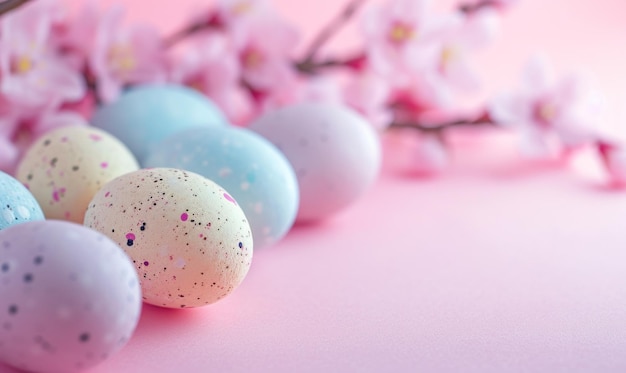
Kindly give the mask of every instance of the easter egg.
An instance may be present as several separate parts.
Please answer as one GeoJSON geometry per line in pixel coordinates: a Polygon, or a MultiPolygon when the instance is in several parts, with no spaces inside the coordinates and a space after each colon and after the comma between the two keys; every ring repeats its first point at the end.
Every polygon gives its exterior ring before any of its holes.
{"type": "Polygon", "coordinates": [[[216,182],[230,192],[240,205],[246,215],[251,226],[255,249],[273,244],[282,238],[292,226],[298,209],[298,188],[296,176],[290,164],[281,152],[272,144],[257,134],[245,129],[232,127],[190,129],[170,136],[151,152],[146,161],[146,167],[167,167],[183,169],[197,173],[216,182]]]}
{"type": "Polygon", "coordinates": [[[131,89],[123,94],[115,101],[98,109],[94,114],[92,120],[93,125],[114,135],[127,145],[136,157],[142,163],[149,149],[166,137],[176,132],[187,128],[199,126],[212,126],[227,125],[227,120],[219,108],[203,95],[187,87],[175,85],[157,84],[159,85],[144,85],[131,89]]]}
{"type": "Polygon", "coordinates": [[[105,234],[123,248],[132,259],[139,274],[144,301],[154,305],[171,308],[197,307],[213,303],[229,294],[242,282],[248,271],[252,260],[253,246],[251,230],[244,213],[232,196],[217,184],[195,173],[171,168],[153,168],[140,170],[120,177],[112,181],[96,194],[87,211],[84,224],[105,234]]]}
{"type": "Polygon", "coordinates": [[[116,244],[100,233],[71,222],[49,220],[28,222],[9,227],[0,232],[0,360],[22,370],[41,372],[77,372],[99,364],[124,346],[131,336],[138,322],[141,308],[141,294],[137,275],[128,257],[116,244]]]}
{"type": "Polygon", "coordinates": [[[47,219],[59,219],[82,223],[89,202],[102,186],[116,177],[138,169],[139,165],[133,155],[118,139],[103,131],[93,127],[67,126],[49,132],[38,139],[27,151],[18,165],[16,175],[18,180],[25,184],[38,201],[47,219]]]}
{"type": "Polygon", "coordinates": [[[349,108],[331,103],[301,103],[269,112],[251,124],[250,129],[260,134],[277,146],[285,155],[292,165],[297,175],[300,194],[300,203],[296,220],[303,222],[320,220],[336,213],[358,200],[376,179],[379,172],[381,161],[381,151],[380,140],[371,125],[361,116],[349,108]]]}
{"type": "Polygon", "coordinates": [[[42,210],[34,196],[17,180],[11,176],[0,171],[0,230],[4,229],[10,226],[29,221],[44,220],[44,215],[42,210]]]}

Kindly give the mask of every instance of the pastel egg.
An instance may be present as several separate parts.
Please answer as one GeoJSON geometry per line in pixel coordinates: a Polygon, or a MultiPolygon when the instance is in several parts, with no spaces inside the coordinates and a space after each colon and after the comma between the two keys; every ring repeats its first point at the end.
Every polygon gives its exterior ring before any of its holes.
{"type": "Polygon", "coordinates": [[[269,112],[251,124],[250,129],[264,136],[282,151],[295,169],[298,180],[300,195],[300,204],[297,216],[298,222],[314,221],[328,217],[342,210],[358,200],[376,179],[379,172],[381,161],[381,152],[380,139],[370,124],[361,116],[349,108],[335,104],[325,103],[301,103],[269,112]]]}
{"type": "Polygon", "coordinates": [[[190,129],[170,136],[157,147],[146,160],[146,167],[168,167],[188,170],[199,174],[209,179],[214,180],[231,193],[238,202],[249,220],[256,249],[273,244],[282,238],[292,226],[298,209],[298,187],[295,172],[286,158],[274,145],[259,135],[246,129],[230,127],[190,129]]]}
{"type": "Polygon", "coordinates": [[[42,136],[29,148],[18,165],[16,175],[18,180],[26,185],[38,201],[47,219],[59,219],[82,223],[89,202],[100,188],[109,181],[126,173],[137,170],[139,166],[133,155],[119,140],[107,133],[96,128],[83,126],[70,126],[57,129],[42,136]]]}
{"type": "Polygon", "coordinates": [[[127,145],[136,157],[142,163],[150,148],[168,136],[178,131],[197,126],[221,126],[227,124],[227,120],[219,108],[207,98],[194,90],[183,86],[166,84],[144,85],[129,90],[114,102],[102,107],[95,112],[91,122],[97,127],[111,133],[127,145]]]}
{"type": "Polygon", "coordinates": [[[129,259],[117,245],[102,234],[75,223],[49,220],[28,222],[10,227],[0,232],[0,342],[0,360],[19,369],[40,372],[77,372],[94,366],[105,360],[125,345],[133,333],[138,322],[141,309],[141,294],[137,275],[129,259]]]}
{"type": "Polygon", "coordinates": [[[87,211],[84,224],[105,234],[123,248],[132,259],[139,274],[144,301],[154,305],[171,308],[197,307],[213,303],[228,295],[243,281],[250,267],[253,253],[253,242],[250,227],[244,213],[232,196],[217,184],[195,173],[171,168],[153,168],[140,170],[120,177],[107,184],[94,198],[87,211]]]}
{"type": "Polygon", "coordinates": [[[45,218],[42,210],[34,196],[18,180],[0,170],[0,230],[4,229],[10,226],[24,222],[42,220],[45,218]]]}

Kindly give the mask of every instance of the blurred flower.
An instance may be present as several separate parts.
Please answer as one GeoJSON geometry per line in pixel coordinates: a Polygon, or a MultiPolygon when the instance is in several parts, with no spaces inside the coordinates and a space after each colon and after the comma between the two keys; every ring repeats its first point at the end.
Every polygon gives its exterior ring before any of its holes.
{"type": "Polygon", "coordinates": [[[387,132],[384,141],[385,148],[387,152],[386,161],[390,167],[401,173],[420,177],[433,176],[439,173],[448,167],[450,160],[449,153],[440,137],[435,134],[426,134],[417,132],[411,129],[394,129],[393,131],[387,132]]]}
{"type": "Polygon", "coordinates": [[[22,106],[26,110],[31,111],[35,109],[39,110],[46,107],[55,107],[65,101],[79,100],[84,94],[85,90],[80,75],[61,60],[49,46],[52,23],[56,14],[53,10],[53,4],[48,1],[39,1],[24,6],[0,19],[0,92],[15,105],[22,106]]]}
{"type": "Polygon", "coordinates": [[[501,124],[514,126],[522,131],[524,153],[533,156],[542,156],[549,155],[555,148],[559,151],[574,148],[596,138],[593,126],[594,120],[601,111],[601,99],[594,90],[588,87],[577,76],[568,76],[555,81],[552,77],[548,67],[542,60],[536,59],[529,64],[524,72],[521,87],[517,92],[501,95],[492,102],[489,112],[495,121],[501,124]],[[551,145],[550,139],[556,139],[559,144],[551,145]]]}
{"type": "Polygon", "coordinates": [[[137,25],[127,28],[123,27],[123,10],[117,6],[107,11],[98,15],[97,25],[88,56],[90,71],[96,78],[99,97],[106,102],[116,99],[124,86],[131,84],[158,82],[164,81],[166,77],[164,52],[158,32],[150,26],[137,25]]]}
{"type": "Polygon", "coordinates": [[[295,72],[291,64],[291,54],[298,41],[298,33],[291,25],[271,17],[267,18],[255,18],[248,23],[246,29],[246,37],[238,43],[237,47],[243,80],[255,89],[263,91],[270,91],[282,86],[290,85],[295,80],[295,72]]]}
{"type": "Polygon", "coordinates": [[[197,90],[210,98],[221,107],[232,123],[239,123],[244,121],[249,114],[251,102],[240,85],[240,77],[241,69],[237,53],[224,34],[211,33],[196,41],[192,47],[187,49],[173,65],[172,79],[176,82],[186,85],[197,90]]]}
{"type": "Polygon", "coordinates": [[[305,79],[300,78],[292,80],[284,85],[278,86],[266,95],[261,106],[258,114],[288,105],[303,102],[323,102],[342,103],[343,99],[340,85],[336,80],[330,77],[319,76],[305,79]]]}
{"type": "Polygon", "coordinates": [[[345,90],[345,102],[363,115],[377,128],[382,129],[390,124],[392,115],[387,105],[391,94],[391,87],[388,81],[379,75],[369,71],[365,71],[352,77],[345,90]]]}
{"type": "Polygon", "coordinates": [[[433,71],[436,80],[441,82],[437,84],[453,90],[466,91],[474,91],[480,87],[480,79],[470,64],[470,58],[475,51],[488,45],[493,39],[498,30],[499,17],[492,10],[487,9],[464,18],[461,22],[450,24],[448,29],[443,32],[441,39],[434,47],[436,65],[433,71]]]}
{"type": "Polygon", "coordinates": [[[596,146],[602,160],[611,182],[615,186],[622,187],[626,186],[626,146],[623,144],[617,145],[619,144],[603,141],[599,141],[596,146]]]}
{"type": "Polygon", "coordinates": [[[417,118],[424,112],[429,111],[447,109],[456,102],[457,94],[476,91],[480,86],[480,79],[470,65],[470,56],[478,49],[486,45],[492,38],[494,30],[490,25],[495,17],[492,11],[483,11],[478,14],[463,18],[459,22],[449,23],[445,29],[441,28],[439,38],[421,51],[432,56],[426,59],[433,64],[419,64],[412,66],[409,74],[402,83],[398,83],[394,88],[394,103],[400,103],[404,110],[410,110],[417,118]]]}
{"type": "Polygon", "coordinates": [[[453,14],[442,16],[433,13],[428,7],[429,0],[391,0],[383,6],[371,7],[364,17],[363,27],[367,42],[366,46],[369,62],[374,70],[397,83],[406,80],[406,76],[416,69],[420,70],[425,66],[430,66],[434,65],[432,49],[439,40],[445,30],[462,19],[461,15],[453,14]]]}
{"type": "Polygon", "coordinates": [[[229,27],[231,27],[238,22],[246,22],[249,18],[259,16],[266,16],[272,14],[273,10],[267,0],[218,0],[216,3],[216,11],[222,23],[229,27]]]}
{"type": "Polygon", "coordinates": [[[43,110],[45,111],[26,113],[22,112],[17,114],[11,113],[6,117],[7,112],[2,111],[0,118],[0,170],[11,173],[14,169],[19,159],[25,150],[39,137],[45,133],[60,127],[75,125],[88,125],[84,118],[80,115],[72,111],[60,110],[43,110]]]}

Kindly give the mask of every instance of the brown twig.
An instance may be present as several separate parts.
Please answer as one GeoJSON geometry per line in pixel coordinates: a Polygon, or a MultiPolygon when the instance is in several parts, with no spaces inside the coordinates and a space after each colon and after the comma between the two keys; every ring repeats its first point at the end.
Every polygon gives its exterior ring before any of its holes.
{"type": "Polygon", "coordinates": [[[314,38],[306,52],[304,57],[301,61],[296,63],[296,66],[308,66],[313,64],[316,57],[322,47],[347,23],[367,0],[352,0],[327,26],[323,28],[319,34],[314,38]]]}
{"type": "Polygon", "coordinates": [[[0,15],[3,15],[12,11],[20,7],[28,2],[33,0],[6,0],[2,2],[0,2],[0,15]]]}
{"type": "Polygon", "coordinates": [[[180,42],[190,36],[205,30],[212,29],[217,29],[223,26],[219,16],[215,14],[202,21],[201,21],[188,25],[180,30],[179,30],[168,36],[163,39],[163,44],[164,48],[169,48],[180,42]]]}
{"type": "Polygon", "coordinates": [[[322,70],[330,68],[348,68],[358,70],[364,66],[367,57],[362,52],[343,59],[329,59],[320,61],[306,60],[299,62],[294,62],[294,66],[297,71],[305,75],[313,75],[317,74],[322,70]]]}
{"type": "Polygon", "coordinates": [[[445,122],[432,124],[422,123],[415,121],[400,121],[394,120],[387,128],[391,130],[396,129],[413,129],[424,133],[439,134],[443,133],[446,130],[456,127],[483,126],[492,125],[496,124],[486,111],[485,113],[476,118],[472,119],[464,118],[445,122]]]}
{"type": "Polygon", "coordinates": [[[475,3],[468,3],[459,5],[458,9],[463,13],[469,15],[477,12],[485,8],[495,7],[499,6],[499,2],[494,0],[481,0],[475,3]]]}

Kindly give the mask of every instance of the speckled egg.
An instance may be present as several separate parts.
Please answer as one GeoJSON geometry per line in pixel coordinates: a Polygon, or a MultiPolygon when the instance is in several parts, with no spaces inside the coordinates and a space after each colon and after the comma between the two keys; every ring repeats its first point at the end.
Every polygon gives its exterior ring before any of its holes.
{"type": "Polygon", "coordinates": [[[141,294],[137,275],[128,257],[116,244],[100,233],[74,223],[49,220],[22,223],[0,231],[0,331],[0,360],[20,369],[37,372],[76,372],[99,364],[121,348],[130,338],[138,322],[141,308],[141,294]]]}
{"type": "Polygon", "coordinates": [[[96,128],[72,126],[59,128],[40,137],[28,150],[18,165],[16,175],[18,180],[25,184],[36,198],[48,219],[59,219],[82,223],[89,202],[100,188],[109,181],[120,175],[137,170],[139,166],[131,152],[118,140],[109,134],[96,128]]]}
{"type": "Polygon", "coordinates": [[[171,134],[191,127],[204,126],[221,126],[227,124],[227,120],[219,108],[206,97],[194,90],[183,86],[168,84],[159,84],[155,85],[142,85],[129,90],[113,103],[103,106],[95,112],[92,121],[93,125],[109,132],[125,143],[142,164],[147,152],[156,144],[171,134]]]}
{"type": "Polygon", "coordinates": [[[255,249],[273,244],[282,238],[292,226],[298,209],[298,187],[295,172],[286,158],[274,145],[259,135],[246,129],[231,127],[191,129],[172,135],[159,145],[146,160],[146,167],[168,167],[189,170],[216,182],[230,192],[240,205],[248,219],[252,230],[255,249]]]}
{"type": "Polygon", "coordinates": [[[250,129],[262,135],[276,145],[286,156],[296,171],[300,193],[300,204],[297,216],[297,221],[313,221],[325,218],[338,212],[358,200],[376,179],[379,172],[381,161],[381,152],[380,139],[370,124],[361,116],[347,107],[329,103],[301,103],[269,112],[251,124],[250,129]]]}
{"type": "Polygon", "coordinates": [[[118,243],[132,259],[139,274],[144,301],[154,305],[171,308],[197,307],[213,303],[229,294],[242,282],[250,267],[253,253],[253,241],[249,224],[244,213],[235,200],[228,192],[212,181],[192,172],[169,168],[142,169],[111,181],[96,194],[87,211],[84,224],[103,233],[118,243]]]}
{"type": "Polygon", "coordinates": [[[7,174],[0,171],[0,230],[13,225],[29,221],[43,220],[44,216],[43,212],[36,199],[18,180],[7,174]]]}

